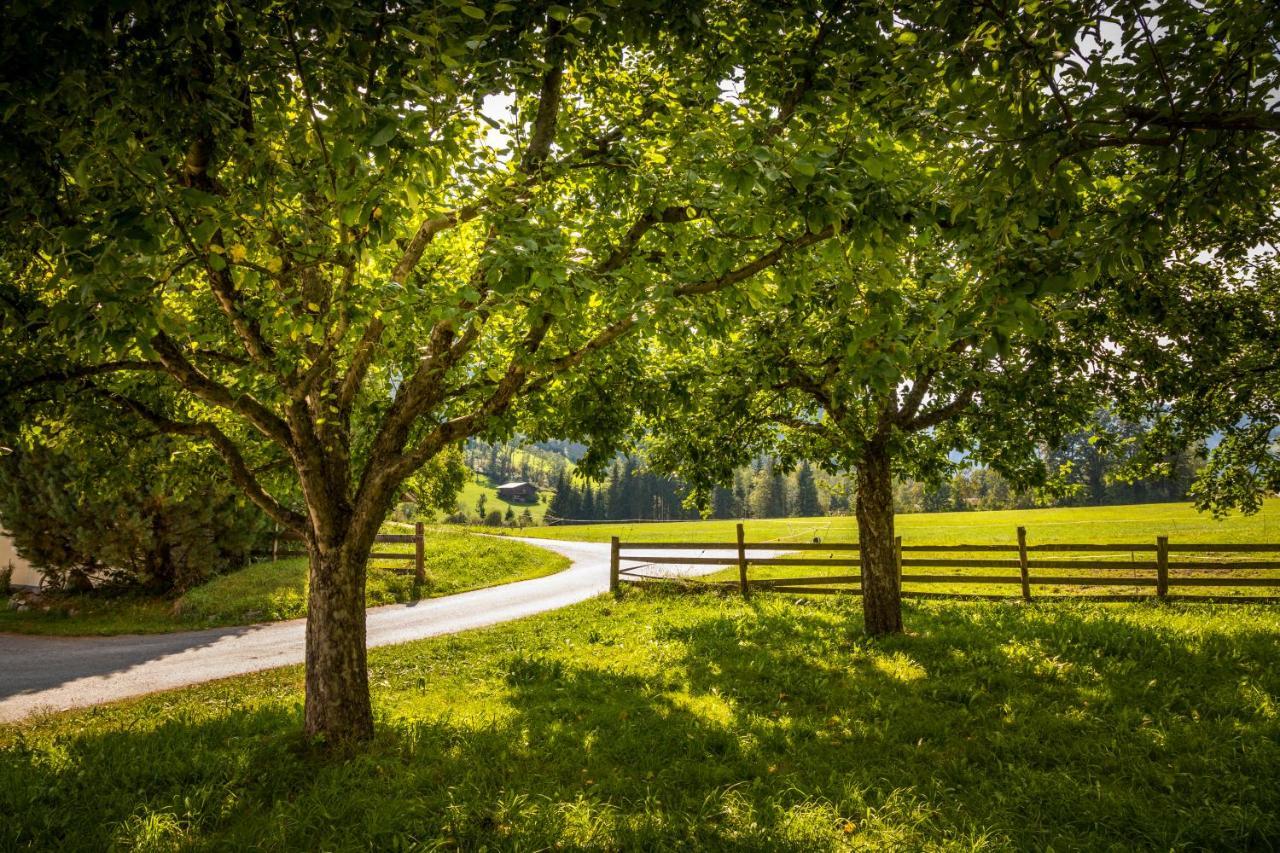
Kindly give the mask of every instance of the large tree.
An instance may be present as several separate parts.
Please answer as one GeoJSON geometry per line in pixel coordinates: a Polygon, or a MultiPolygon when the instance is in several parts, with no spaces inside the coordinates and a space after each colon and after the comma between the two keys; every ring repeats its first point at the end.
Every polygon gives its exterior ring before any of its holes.
{"type": "MultiPolygon", "coordinates": [[[[676,368],[671,383],[685,389],[683,415],[699,424],[680,439],[663,413],[655,427],[666,436],[657,458],[695,478],[701,487],[728,480],[727,447],[743,459],[768,447],[791,459],[810,457],[833,469],[856,469],[866,628],[873,634],[902,630],[899,590],[893,567],[893,472],[935,475],[958,448],[1019,481],[1039,478],[1036,445],[1078,425],[1119,384],[1140,380],[1141,366],[1116,343],[1138,329],[1158,341],[1160,316],[1149,311],[1152,271],[1198,252],[1236,260],[1274,231],[1280,121],[1272,96],[1280,76],[1274,48],[1280,25],[1262,4],[1016,3],[990,0],[975,4],[904,4],[899,8],[902,78],[875,103],[895,133],[876,168],[895,189],[891,203],[902,213],[900,226],[873,235],[853,234],[826,247],[819,264],[783,267],[763,282],[756,310],[735,334],[691,339],[701,364],[676,368]]],[[[1230,330],[1237,352],[1250,353],[1253,367],[1267,346],[1258,326],[1236,321],[1230,330]]],[[[1213,409],[1216,424],[1245,411],[1239,403],[1213,409]]],[[[1268,436],[1258,418],[1248,435],[1268,436]]]]}
{"type": "Polygon", "coordinates": [[[301,535],[310,555],[305,730],[336,741],[371,735],[363,605],[366,554],[402,483],[463,439],[508,437],[521,416],[578,437],[615,436],[626,419],[608,376],[639,371],[637,333],[679,335],[711,299],[732,311],[752,278],[851,228],[876,229],[899,213],[876,202],[875,150],[857,142],[885,46],[895,45],[896,24],[887,10],[742,3],[289,3],[271,5],[174,1],[157,3],[9,6],[1,49],[5,108],[0,154],[5,183],[0,250],[5,399],[11,413],[55,415],[66,394],[91,395],[152,427],[206,443],[222,456],[232,479],[270,518],[301,535]],[[149,406],[137,383],[153,383],[178,397],[172,411],[149,406]],[[291,500],[259,473],[292,471],[291,500]]]}
{"type": "Polygon", "coordinates": [[[733,465],[765,451],[777,454],[785,464],[811,459],[830,473],[855,472],[865,628],[874,636],[903,629],[894,548],[893,480],[896,475],[935,479],[948,467],[948,454],[960,449],[1022,483],[1036,480],[1039,442],[1056,440],[1091,414],[1094,403],[1085,371],[1091,351],[1073,342],[1072,315],[1057,298],[1045,296],[1016,315],[1002,312],[1016,282],[925,250],[870,263],[836,264],[794,272],[799,281],[778,280],[776,302],[743,322],[734,337],[709,339],[699,359],[680,358],[667,380],[684,388],[690,405],[678,411],[664,410],[652,423],[662,438],[655,443],[658,462],[686,473],[703,490],[729,479],[733,465]]]}

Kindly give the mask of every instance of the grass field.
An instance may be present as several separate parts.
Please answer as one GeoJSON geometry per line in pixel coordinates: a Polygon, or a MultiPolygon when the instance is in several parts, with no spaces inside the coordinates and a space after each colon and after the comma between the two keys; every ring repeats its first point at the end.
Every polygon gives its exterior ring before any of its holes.
{"type": "MultiPolygon", "coordinates": [[[[96,635],[161,632],[292,619],[306,615],[307,563],[303,557],[266,561],[215,578],[176,600],[135,596],[105,598],[99,595],[49,596],[39,609],[23,612],[0,610],[0,631],[69,635],[96,635]]],[[[412,560],[380,560],[370,563],[365,601],[372,606],[440,596],[550,574],[567,567],[570,561],[543,549],[489,537],[471,535],[446,527],[428,531],[424,539],[426,584],[416,590],[413,576],[392,571],[412,566],[412,560]]]]}
{"type": "Polygon", "coordinates": [[[294,667],[0,728],[0,849],[595,849],[876,850],[1273,849],[1280,841],[1280,609],[1261,606],[909,603],[905,614],[910,635],[875,642],[863,639],[857,609],[833,598],[809,603],[764,594],[747,603],[731,596],[634,590],[618,602],[605,598],[491,629],[371,651],[378,737],[369,750],[330,756],[300,739],[302,670],[294,667]]]}
{"type": "MultiPolygon", "coordinates": [[[[1029,543],[1110,543],[1154,545],[1156,535],[1168,535],[1172,545],[1208,543],[1280,543],[1280,500],[1270,499],[1256,516],[1235,515],[1221,520],[1196,512],[1190,504],[1162,504],[1007,511],[897,515],[896,530],[906,545],[1016,545],[1016,528],[1026,526],[1029,543]]],[[[606,541],[616,534],[626,543],[673,541],[732,543],[736,538],[735,520],[651,524],[556,526],[529,532],[536,537],[606,541]]],[[[1235,597],[1280,595],[1280,570],[1223,568],[1235,559],[1280,561],[1280,547],[1274,554],[1173,554],[1170,559],[1171,579],[1229,578],[1274,579],[1273,586],[1171,587],[1173,594],[1235,597]]],[[[817,538],[830,543],[857,542],[856,521],[849,516],[811,519],[769,519],[744,521],[748,542],[805,543],[817,538]]],[[[1129,571],[1040,567],[1031,571],[1033,595],[1129,595],[1154,593],[1153,586],[1120,585],[1036,584],[1036,574],[1045,577],[1136,577],[1154,583],[1155,569],[1139,568],[1129,571]]],[[[907,583],[903,587],[907,592],[952,593],[1017,597],[1021,592],[1016,583],[1000,584],[948,583],[907,583]]],[[[857,567],[818,565],[810,567],[750,566],[750,578],[856,576],[857,567]]],[[[1039,553],[1034,558],[1070,561],[1152,562],[1154,553],[1119,548],[1103,553],[1039,553]]],[[[907,564],[903,572],[947,576],[1001,576],[1015,582],[1019,570],[1007,567],[915,568],[907,564]]],[[[1016,559],[1016,552],[904,553],[905,559],[1016,559]]],[[[855,557],[848,552],[805,551],[804,556],[817,561],[855,557]]],[[[712,581],[737,581],[739,571],[734,567],[702,579],[712,581]]],[[[786,556],[782,550],[754,556],[786,556]]],[[[835,584],[836,588],[855,588],[854,584],[835,584]]]]}
{"type": "MultiPolygon", "coordinates": [[[[1254,516],[1233,515],[1220,521],[1186,503],[974,512],[898,514],[895,530],[908,544],[1016,544],[1016,527],[1027,527],[1029,542],[1154,542],[1155,535],[1170,535],[1172,542],[1280,542],[1280,497],[1266,500],[1262,511],[1254,516]]],[[[634,524],[556,525],[528,532],[538,538],[606,542],[615,535],[628,542],[683,541],[734,541],[736,521],[704,521],[634,524]]],[[[744,521],[748,541],[810,541],[815,535],[832,542],[857,542],[857,524],[852,516],[799,519],[748,519],[744,521]]]]}

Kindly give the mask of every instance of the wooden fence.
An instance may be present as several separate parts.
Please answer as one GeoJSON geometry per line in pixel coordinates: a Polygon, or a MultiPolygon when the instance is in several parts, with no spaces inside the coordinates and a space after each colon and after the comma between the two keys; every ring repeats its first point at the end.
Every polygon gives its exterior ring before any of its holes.
{"type": "MultiPolygon", "coordinates": [[[[425,583],[425,570],[424,523],[417,522],[414,534],[380,534],[375,537],[375,544],[414,544],[414,553],[370,551],[369,559],[394,559],[413,560],[412,568],[394,568],[389,571],[401,574],[413,574],[417,583],[425,583]]],[[[281,544],[301,541],[297,534],[278,532],[273,540],[270,555],[273,562],[282,557],[309,556],[305,550],[281,550],[281,544]]]]}
{"type": "MultiPolygon", "coordinates": [[[[1020,587],[1021,598],[1030,601],[1034,586],[1127,587],[1153,588],[1158,599],[1243,602],[1280,602],[1278,595],[1170,595],[1170,588],[1280,588],[1280,576],[1238,576],[1238,572],[1248,570],[1280,570],[1280,560],[1234,559],[1237,555],[1255,553],[1280,554],[1280,544],[1173,544],[1167,535],[1145,543],[1060,543],[1028,544],[1025,527],[1016,528],[1016,544],[914,545],[895,540],[899,584],[1007,585],[1020,587]],[[1043,553],[1126,554],[1128,559],[1085,559],[1041,558],[1043,553]],[[974,574],[906,573],[904,569],[967,569],[1007,570],[1003,573],[974,574]],[[1208,560],[1206,554],[1232,555],[1231,561],[1208,560]],[[1062,574],[1084,570],[1103,574],[1062,574]],[[980,554],[957,558],[946,554],[980,554]]],[[[610,589],[619,592],[623,582],[636,583],[671,580],[667,577],[637,574],[646,565],[731,566],[736,562],[738,581],[715,581],[681,578],[682,582],[705,587],[737,587],[746,598],[753,589],[810,594],[861,594],[860,547],[857,543],[746,542],[742,523],[737,525],[737,542],[622,542],[615,536],[611,544],[610,589]],[[750,566],[845,567],[859,571],[835,575],[749,578],[750,566]],[[737,558],[721,556],[658,556],[635,553],[668,550],[732,551],[737,558]],[[644,565],[623,570],[622,562],[640,562],[644,565]],[[760,552],[782,556],[751,556],[760,552]],[[813,556],[811,552],[822,552],[831,556],[813,556]]],[[[1011,596],[941,591],[902,590],[904,596],[943,598],[976,598],[998,600],[1011,596]]],[[[1151,594],[1085,594],[1069,596],[1097,600],[1139,600],[1151,594]]]]}

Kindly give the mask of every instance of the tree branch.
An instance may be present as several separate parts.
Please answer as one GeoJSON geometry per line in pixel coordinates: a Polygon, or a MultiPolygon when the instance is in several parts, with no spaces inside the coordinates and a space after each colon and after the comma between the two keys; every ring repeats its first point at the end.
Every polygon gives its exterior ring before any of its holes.
{"type": "MultiPolygon", "coordinates": [[[[799,237],[784,241],[778,247],[750,262],[723,275],[701,281],[678,286],[673,291],[674,296],[681,297],[711,293],[732,286],[780,262],[791,251],[811,245],[834,235],[835,230],[832,225],[819,232],[807,232],[799,237]]],[[[528,383],[529,389],[543,388],[555,375],[578,365],[590,354],[607,346],[634,328],[640,321],[635,311],[608,325],[583,345],[549,362],[546,372],[528,383]]]]}
{"type": "Polygon", "coordinates": [[[334,198],[338,198],[337,187],[337,177],[316,111],[311,85],[304,68],[292,21],[286,21],[287,40],[294,58],[295,68],[307,105],[309,118],[322,155],[330,182],[330,187],[334,198]]]}
{"type": "MultiPolygon", "coordinates": [[[[905,396],[899,409],[897,418],[899,426],[915,417],[933,380],[940,369],[940,365],[934,365],[926,369],[918,375],[907,395],[905,396]]],[[[961,339],[953,342],[947,349],[947,354],[956,354],[961,353],[972,345],[968,339],[961,339]]]]}
{"type": "Polygon", "coordinates": [[[931,383],[937,372],[937,367],[932,367],[917,376],[908,392],[904,397],[897,413],[898,422],[910,421],[917,413],[931,383]]]}
{"type": "Polygon", "coordinates": [[[1147,107],[1129,106],[1122,109],[1125,116],[1144,125],[1152,125],[1174,130],[1211,130],[1280,132],[1280,112],[1265,110],[1219,111],[1181,111],[1176,114],[1147,107]]]}
{"type": "Polygon", "coordinates": [[[299,533],[306,533],[306,520],[303,515],[287,508],[274,498],[263,488],[233,441],[215,425],[209,422],[181,422],[164,416],[142,403],[119,393],[90,386],[95,393],[129,410],[158,429],[168,433],[191,436],[209,441],[227,465],[233,482],[258,506],[275,521],[299,533]]]}
{"type": "Polygon", "coordinates": [[[720,276],[678,286],[673,291],[676,296],[684,296],[711,293],[736,284],[778,263],[791,252],[828,239],[835,235],[835,227],[830,225],[818,232],[807,232],[797,237],[782,241],[779,246],[745,265],[720,276]]]}
{"type": "MultiPolygon", "coordinates": [[[[266,340],[257,321],[243,311],[241,296],[234,283],[228,266],[218,271],[209,261],[207,249],[203,256],[211,287],[220,308],[232,324],[234,330],[241,339],[248,353],[255,361],[265,364],[274,356],[274,350],[266,340]]],[[[210,243],[224,249],[222,256],[226,257],[224,240],[220,228],[212,237],[210,243]]]]}
{"type": "Polygon", "coordinates": [[[901,426],[905,432],[914,432],[933,427],[961,413],[971,404],[976,392],[975,388],[967,388],[949,403],[935,409],[924,412],[901,426]]]}
{"type": "Polygon", "coordinates": [[[1178,107],[1171,82],[1163,61],[1158,51],[1152,32],[1144,15],[1138,13],[1137,18],[1159,74],[1160,80],[1168,101],[1170,110],[1175,116],[1178,112],[1178,107]]]}
{"type": "Polygon", "coordinates": [[[1034,57],[1037,72],[1048,88],[1063,117],[1068,128],[1076,126],[1075,116],[1060,88],[1051,67],[1046,67],[1040,58],[1038,49],[1028,39],[1017,24],[995,3],[985,0],[980,5],[996,16],[1014,35],[1023,48],[1034,57]]]}
{"type": "Polygon", "coordinates": [[[832,441],[831,435],[825,430],[821,424],[795,417],[780,415],[772,415],[768,420],[791,429],[809,433],[825,441],[832,441]]]}
{"type": "Polygon", "coordinates": [[[158,362],[135,360],[119,360],[92,365],[75,366],[56,371],[52,371],[12,383],[0,390],[0,396],[7,396],[13,393],[40,385],[45,384],[73,381],[115,372],[137,371],[166,372],[165,366],[158,362]]]}
{"type": "Polygon", "coordinates": [[[241,414],[265,436],[291,452],[295,448],[287,424],[249,394],[235,395],[229,389],[212,379],[188,361],[183,355],[179,347],[165,334],[159,333],[150,340],[167,373],[176,379],[186,390],[209,403],[241,414]]]}
{"type": "Polygon", "coordinates": [[[521,171],[531,175],[538,172],[547,157],[556,132],[558,116],[560,106],[565,54],[563,41],[560,37],[561,25],[556,19],[547,19],[547,39],[544,51],[544,56],[547,67],[542,79],[537,110],[529,143],[523,155],[520,166],[521,171]]]}
{"type": "MultiPolygon", "coordinates": [[[[531,177],[539,172],[549,153],[555,134],[560,105],[564,62],[564,46],[559,36],[560,24],[553,20],[549,23],[546,56],[549,66],[543,75],[532,137],[522,157],[520,170],[531,177]]],[[[450,212],[427,218],[418,228],[392,272],[391,280],[403,286],[420,261],[427,247],[437,234],[475,218],[483,208],[482,203],[475,203],[450,212]]],[[[354,352],[351,364],[341,383],[338,395],[338,406],[341,411],[348,410],[364,380],[385,327],[380,319],[372,319],[366,328],[354,352]]]]}
{"type": "Polygon", "coordinates": [[[780,135],[790,122],[803,98],[813,86],[820,63],[820,53],[829,32],[832,21],[844,12],[844,2],[836,2],[824,10],[824,15],[795,84],[780,103],[778,114],[765,131],[762,139],[767,142],[780,135]]]}
{"type": "Polygon", "coordinates": [[[407,283],[409,276],[420,260],[427,247],[437,234],[475,218],[481,210],[480,204],[473,204],[449,212],[428,218],[421,223],[393,270],[390,277],[393,282],[402,286],[407,283]]]}
{"type": "Polygon", "coordinates": [[[815,379],[797,362],[789,358],[784,358],[780,361],[787,371],[787,378],[773,386],[778,390],[792,389],[803,392],[828,411],[832,411],[834,407],[831,396],[823,383],[815,379]]]}
{"type": "Polygon", "coordinates": [[[691,207],[672,205],[657,213],[650,212],[643,215],[633,224],[617,247],[595,269],[596,274],[607,274],[620,268],[632,254],[645,234],[659,223],[675,224],[689,221],[697,217],[697,212],[690,213],[691,207]]]}

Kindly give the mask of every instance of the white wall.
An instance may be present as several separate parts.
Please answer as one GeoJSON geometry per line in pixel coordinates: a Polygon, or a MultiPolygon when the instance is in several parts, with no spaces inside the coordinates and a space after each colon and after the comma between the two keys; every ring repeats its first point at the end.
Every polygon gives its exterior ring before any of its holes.
{"type": "Polygon", "coordinates": [[[27,561],[18,555],[10,538],[0,531],[0,570],[12,564],[14,571],[11,582],[16,585],[38,586],[41,578],[40,573],[33,569],[27,561]]]}

